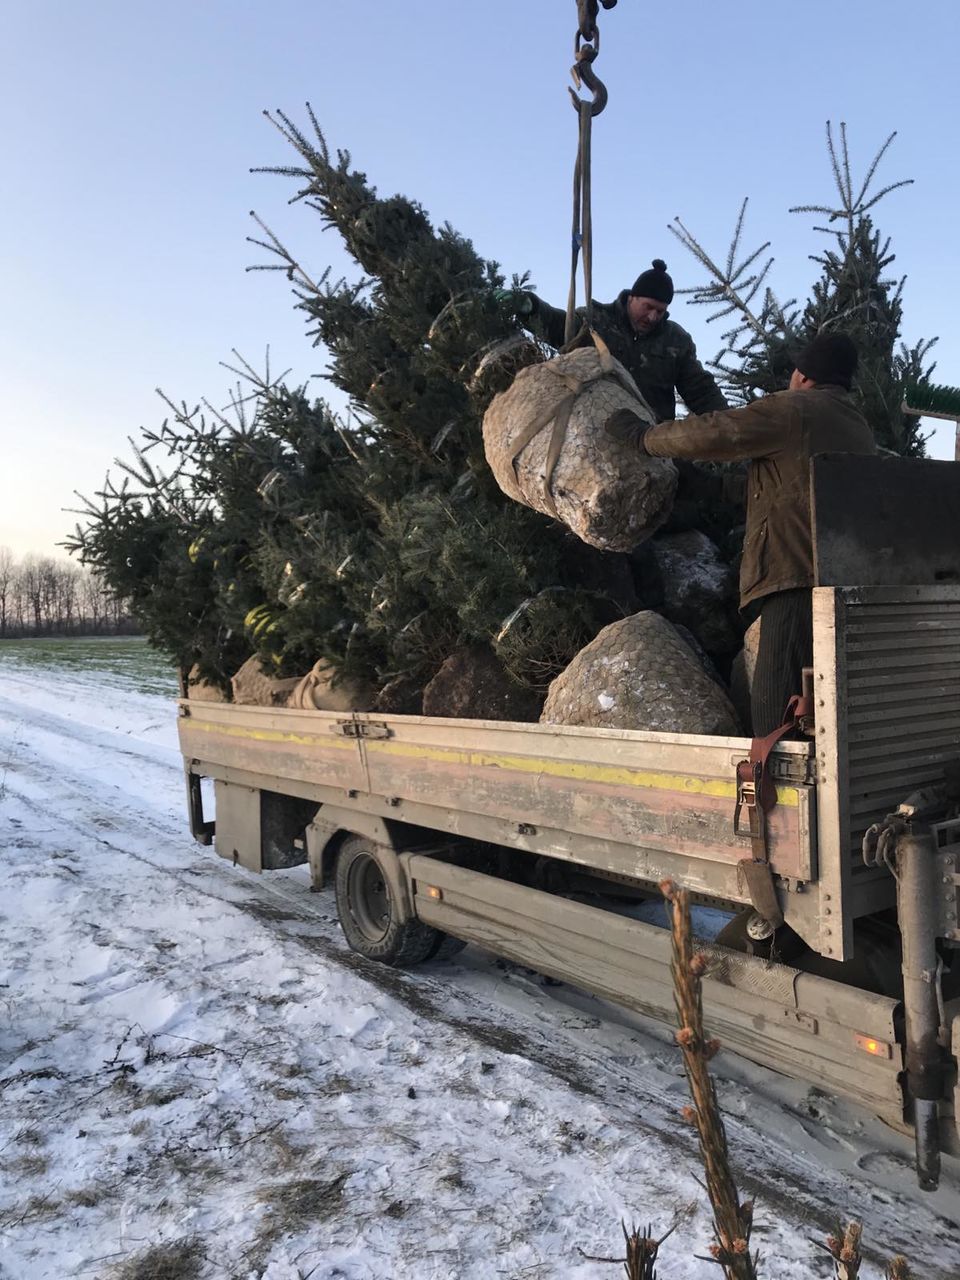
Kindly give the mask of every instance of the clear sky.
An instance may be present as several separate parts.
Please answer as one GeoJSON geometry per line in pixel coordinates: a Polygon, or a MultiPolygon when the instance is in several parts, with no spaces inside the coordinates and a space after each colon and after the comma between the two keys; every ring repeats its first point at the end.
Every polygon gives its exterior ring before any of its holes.
{"type": "MultiPolygon", "coordinates": [[[[290,367],[296,382],[324,372],[325,354],[311,347],[283,276],[245,271],[263,255],[246,242],[255,208],[313,271],[350,271],[337,239],[303,206],[286,207],[291,184],[248,170],[294,158],[261,112],[278,106],[302,123],[310,100],[333,147],[345,147],[384,195],[399,191],[420,201],[436,222],[448,220],[509,273],[529,269],[541,294],[565,301],[575,120],[566,92],[576,18],[575,0],[273,0],[269,5],[251,0],[9,0],[4,7],[2,190],[0,197],[0,545],[48,554],[71,526],[72,490],[93,492],[130,434],[163,418],[158,385],[176,399],[225,403],[232,378],[219,364],[235,347],[257,364],[269,343],[274,369],[290,367]]],[[[892,271],[905,274],[905,338],[939,335],[937,380],[960,384],[958,123],[956,68],[960,15],[956,0],[852,0],[789,5],[763,0],[623,0],[602,15],[599,71],[611,94],[594,130],[595,295],[604,300],[629,284],[654,256],[664,256],[679,288],[699,280],[699,268],[665,228],[678,213],[711,251],[724,253],[741,197],[751,196],[747,240],[771,239],[777,260],[770,279],[781,296],[805,295],[818,270],[806,257],[819,247],[810,219],[786,212],[793,204],[832,200],[823,124],[845,119],[859,172],[891,130],[899,131],[879,177],[917,180],[879,205],[878,220],[898,255],[892,271]]],[[[720,335],[700,311],[679,299],[671,314],[692,331],[704,356],[716,354],[720,335]]],[[[933,456],[953,456],[951,423],[930,442],[933,456]]]]}

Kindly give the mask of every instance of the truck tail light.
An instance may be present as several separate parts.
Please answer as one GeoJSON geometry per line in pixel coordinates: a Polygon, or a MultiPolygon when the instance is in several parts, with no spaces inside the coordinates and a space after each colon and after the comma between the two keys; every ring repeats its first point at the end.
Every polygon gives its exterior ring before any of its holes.
{"type": "Polygon", "coordinates": [[[855,1037],[856,1046],[866,1053],[879,1058],[890,1060],[893,1055],[893,1049],[890,1043],[857,1033],[855,1037]]]}

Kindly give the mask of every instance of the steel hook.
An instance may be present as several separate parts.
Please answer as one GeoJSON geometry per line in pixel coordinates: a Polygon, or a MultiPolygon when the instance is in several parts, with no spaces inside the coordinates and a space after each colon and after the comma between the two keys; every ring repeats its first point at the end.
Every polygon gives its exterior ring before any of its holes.
{"type": "MultiPolygon", "coordinates": [[[[599,115],[607,105],[609,91],[593,70],[592,63],[597,55],[598,47],[589,45],[582,45],[577,48],[576,61],[571,71],[572,76],[577,87],[585,86],[592,95],[593,99],[590,113],[592,117],[599,115]]],[[[581,101],[574,89],[569,90],[574,107],[579,113],[581,101]]]]}

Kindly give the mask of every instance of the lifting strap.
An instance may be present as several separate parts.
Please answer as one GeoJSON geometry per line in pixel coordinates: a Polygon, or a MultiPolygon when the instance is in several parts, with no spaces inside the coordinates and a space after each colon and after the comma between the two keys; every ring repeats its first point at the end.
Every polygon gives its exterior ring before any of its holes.
{"type": "Polygon", "coordinates": [[[604,377],[613,376],[630,395],[642,399],[633,379],[613,358],[606,343],[596,332],[584,326],[573,341],[565,346],[564,351],[592,342],[599,357],[599,367],[589,375],[579,376],[561,367],[558,359],[548,361],[541,367],[550,370],[565,389],[558,399],[548,405],[527,424],[511,442],[511,461],[518,486],[522,489],[518,469],[519,458],[525,448],[544,428],[553,423],[546,456],[542,485],[542,502],[552,518],[559,519],[552,488],[553,475],[562,449],[573,408],[586,387],[604,377]]]}
{"type": "Polygon", "coordinates": [[[738,877],[749,892],[752,904],[759,914],[775,928],[782,924],[784,917],[777,898],[769,854],[767,831],[767,816],[777,803],[777,786],[768,769],[770,755],[780,741],[812,714],[812,698],[796,695],[788,702],[781,725],[766,737],[753,739],[749,758],[738,762],[736,778],[736,802],[734,814],[734,834],[739,837],[750,836],[753,857],[738,862],[738,877]],[[745,810],[747,817],[746,830],[740,823],[745,810]]]}

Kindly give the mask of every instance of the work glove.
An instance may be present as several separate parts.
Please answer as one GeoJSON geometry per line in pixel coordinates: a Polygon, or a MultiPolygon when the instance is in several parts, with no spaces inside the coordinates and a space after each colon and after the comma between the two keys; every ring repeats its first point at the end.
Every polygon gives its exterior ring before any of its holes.
{"type": "Polygon", "coordinates": [[[518,317],[528,317],[532,315],[535,309],[535,299],[533,294],[527,291],[510,289],[499,289],[494,292],[494,296],[497,302],[503,305],[518,317]]]}
{"type": "Polygon", "coordinates": [[[611,415],[604,424],[605,432],[609,437],[626,446],[635,449],[645,456],[647,452],[644,446],[644,437],[650,424],[641,419],[639,415],[627,408],[622,408],[611,415]]]}

